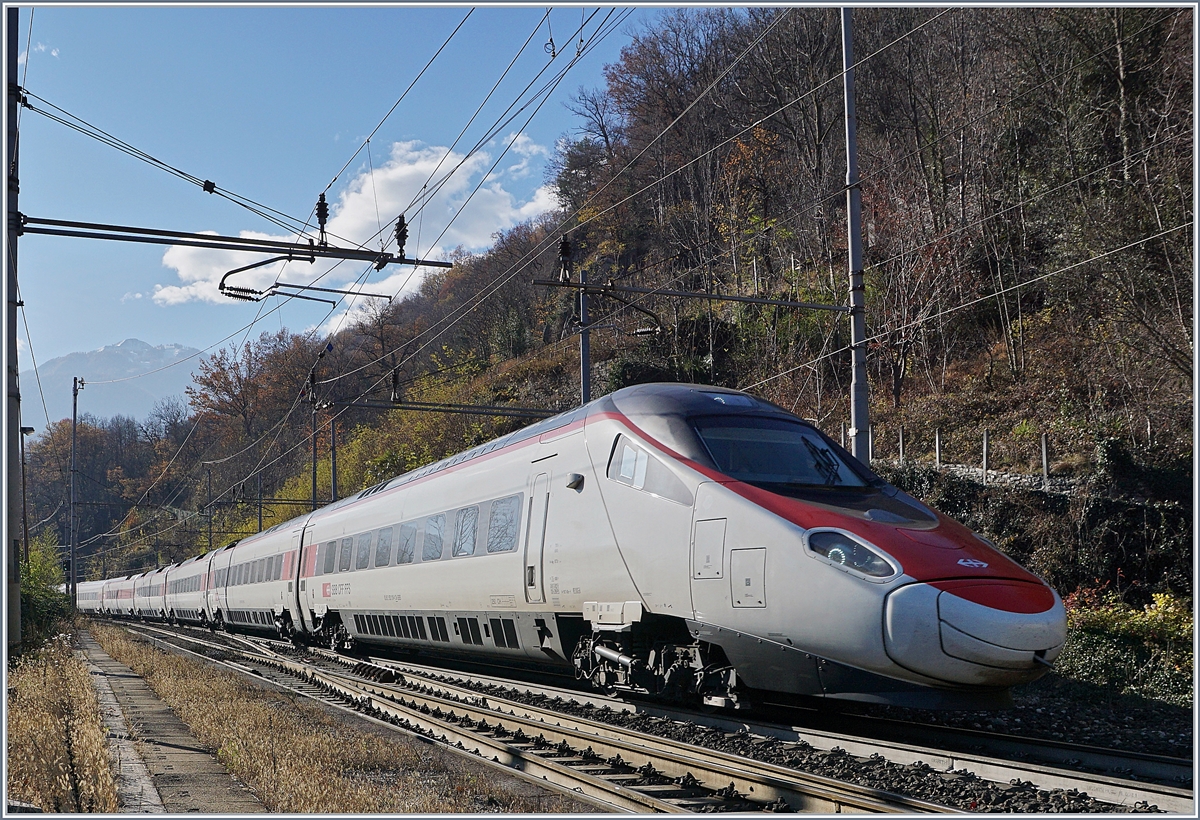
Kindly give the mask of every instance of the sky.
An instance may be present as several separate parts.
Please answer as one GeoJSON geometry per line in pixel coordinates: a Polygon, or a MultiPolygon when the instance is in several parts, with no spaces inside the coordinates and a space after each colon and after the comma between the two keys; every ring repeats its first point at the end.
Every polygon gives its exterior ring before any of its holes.
{"type": "MultiPolygon", "coordinates": [[[[554,206],[543,173],[558,138],[576,133],[577,121],[565,105],[580,88],[602,87],[604,64],[615,62],[636,28],[659,12],[639,9],[603,40],[593,36],[611,8],[554,7],[503,7],[112,7],[39,6],[20,10],[19,76],[39,110],[54,105],[174,167],[293,217],[308,219],[321,192],[328,191],[331,243],[366,242],[381,229],[386,237],[402,210],[410,223],[406,256],[445,260],[457,247],[473,253],[489,247],[495,235],[554,206]],[[540,107],[541,98],[497,130],[496,121],[546,65],[536,90],[576,57],[581,21],[587,49],[540,107]],[[427,182],[458,168],[419,211],[411,205],[427,182]],[[469,127],[470,120],[511,62],[513,66],[469,127]],[[495,130],[478,151],[470,149],[495,130]]],[[[19,279],[27,326],[18,324],[21,371],[31,368],[30,345],[39,362],[129,339],[202,348],[239,344],[257,316],[253,331],[332,331],[367,299],[330,311],[327,305],[272,297],[260,304],[231,301],[217,291],[223,273],[262,258],[242,253],[25,234],[19,241],[19,279]]],[[[28,109],[20,112],[20,211],[31,217],[286,239],[289,233],[252,212],[28,109]]],[[[361,289],[370,293],[405,294],[418,285],[423,271],[392,265],[377,273],[369,264],[278,264],[237,275],[229,282],[260,289],[274,281],[307,282],[324,273],[321,286],[346,287],[370,271],[361,289]]]]}

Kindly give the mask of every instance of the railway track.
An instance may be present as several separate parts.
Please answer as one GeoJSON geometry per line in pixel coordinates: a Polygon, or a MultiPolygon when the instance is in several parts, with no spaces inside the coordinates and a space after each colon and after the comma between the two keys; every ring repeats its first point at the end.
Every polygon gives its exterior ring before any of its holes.
{"type": "MultiPolygon", "coordinates": [[[[475,675],[382,658],[354,659],[321,649],[310,650],[308,662],[295,660],[289,643],[227,635],[212,637],[240,645],[237,650],[205,638],[185,638],[212,649],[245,653],[252,673],[294,689],[298,680],[308,696],[339,704],[351,703],[361,711],[502,764],[583,795],[604,793],[591,781],[585,787],[563,773],[563,768],[615,785],[617,797],[593,797],[598,804],[636,811],[669,810],[628,795],[635,791],[684,810],[871,811],[933,812],[951,810],[939,803],[892,796],[875,788],[839,796],[837,780],[806,774],[802,789],[788,783],[804,773],[745,755],[701,749],[694,743],[676,741],[651,752],[671,727],[688,724],[722,732],[742,746],[773,743],[822,750],[860,760],[885,758],[893,764],[935,771],[952,780],[965,773],[998,784],[1031,785],[1054,794],[1081,792],[1116,807],[1194,814],[1193,791],[1171,783],[1171,778],[1191,777],[1191,762],[1000,736],[1004,750],[987,747],[988,732],[957,733],[942,727],[928,735],[943,746],[933,747],[713,714],[702,714],[483,675],[475,675]],[[625,732],[605,721],[579,720],[563,713],[568,703],[590,710],[664,722],[651,732],[625,732]],[[979,748],[971,752],[947,752],[945,748],[970,743],[979,748]],[[1104,767],[1101,771],[1077,771],[1079,766],[1104,767]],[[540,771],[550,762],[554,776],[540,771]],[[1140,782],[1150,776],[1167,782],[1140,782]],[[995,756],[999,750],[1015,760],[995,756]],[[551,702],[537,708],[538,698],[551,702]]],[[[177,632],[142,625],[163,637],[181,637],[177,632]]]]}
{"type": "Polygon", "coordinates": [[[347,705],[368,716],[569,791],[599,807],[628,812],[748,812],[757,811],[829,813],[951,813],[951,807],[746,759],[521,704],[484,697],[468,689],[408,676],[380,664],[349,659],[322,651],[301,662],[263,641],[227,636],[230,643],[140,624],[132,630],[154,640],[256,676],[303,695],[344,709],[347,705]],[[180,643],[239,658],[214,658],[180,643]]]}
{"type": "Polygon", "coordinates": [[[834,731],[670,708],[658,704],[636,703],[552,687],[529,685],[484,675],[466,676],[437,668],[373,657],[370,661],[407,675],[437,681],[472,678],[488,686],[509,689],[558,701],[571,701],[596,708],[630,712],[670,722],[695,724],[734,735],[804,744],[821,751],[841,750],[860,759],[878,755],[898,765],[924,765],[943,773],[970,772],[980,779],[1002,784],[1024,780],[1045,791],[1075,791],[1116,806],[1155,806],[1161,811],[1194,815],[1194,793],[1191,787],[1192,761],[969,730],[845,716],[848,731],[834,731]]]}

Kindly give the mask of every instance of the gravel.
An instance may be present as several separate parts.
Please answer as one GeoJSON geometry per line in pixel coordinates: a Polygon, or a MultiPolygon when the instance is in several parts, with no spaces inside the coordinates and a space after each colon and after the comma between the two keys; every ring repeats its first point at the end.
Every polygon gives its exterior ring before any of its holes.
{"type": "Polygon", "coordinates": [[[1115,694],[1100,687],[1048,674],[1034,683],[1013,689],[1014,709],[989,712],[936,712],[888,707],[867,707],[862,713],[962,728],[971,728],[1023,737],[1053,740],[1147,754],[1192,759],[1194,747],[1194,718],[1192,710],[1135,696],[1115,694]]]}
{"type": "MultiPolygon", "coordinates": [[[[546,707],[657,736],[933,802],[965,811],[1020,813],[1089,813],[1154,812],[1156,807],[1144,804],[1123,807],[1099,801],[1075,790],[1040,790],[1028,781],[1014,780],[1004,785],[984,780],[967,770],[940,772],[921,762],[905,765],[893,763],[878,755],[860,759],[840,749],[822,751],[803,743],[785,742],[744,733],[732,734],[695,724],[547,698],[504,687],[477,687],[487,694],[546,707]]],[[[1130,705],[1128,697],[1080,701],[1077,684],[1051,682],[1016,693],[1017,708],[1003,712],[937,712],[869,707],[859,709],[898,718],[1002,732],[1022,737],[1049,738],[1128,750],[1174,749],[1173,757],[1190,751],[1191,725],[1187,710],[1141,701],[1130,705]],[[1161,734],[1176,742],[1167,744],[1161,734]]]]}

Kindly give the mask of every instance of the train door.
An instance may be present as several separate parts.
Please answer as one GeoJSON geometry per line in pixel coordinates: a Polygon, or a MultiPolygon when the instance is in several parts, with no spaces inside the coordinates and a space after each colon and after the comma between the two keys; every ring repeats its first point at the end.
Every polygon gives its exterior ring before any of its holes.
{"type": "Polygon", "coordinates": [[[293,626],[298,629],[302,626],[300,615],[299,594],[300,569],[302,559],[303,525],[293,530],[290,551],[288,555],[288,565],[282,576],[287,579],[287,584],[280,584],[280,602],[283,609],[289,612],[293,626]]]}
{"type": "Polygon", "coordinates": [[[544,603],[543,566],[543,554],[545,542],[550,496],[550,473],[540,473],[532,481],[529,499],[529,512],[527,519],[523,586],[527,603],[544,603]]]}
{"type": "Polygon", "coordinates": [[[301,540],[302,547],[301,552],[302,557],[298,574],[299,582],[297,592],[298,606],[304,630],[310,634],[316,631],[316,597],[315,584],[319,545],[313,543],[313,532],[311,527],[305,530],[301,540]]]}

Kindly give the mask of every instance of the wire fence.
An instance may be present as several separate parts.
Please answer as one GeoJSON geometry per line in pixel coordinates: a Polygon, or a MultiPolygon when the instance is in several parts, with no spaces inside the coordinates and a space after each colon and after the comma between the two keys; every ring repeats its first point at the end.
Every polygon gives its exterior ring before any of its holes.
{"type": "MultiPolygon", "coordinates": [[[[997,439],[987,427],[951,431],[934,428],[931,434],[915,438],[901,425],[870,425],[867,431],[869,462],[896,465],[916,463],[986,484],[1058,492],[1072,492],[1080,483],[1080,473],[1089,469],[1092,460],[1090,454],[1078,452],[1075,448],[1056,450],[1048,432],[1032,432],[1019,436],[1008,435],[997,439]]],[[[841,424],[840,444],[848,447],[847,422],[841,424]]]]}

